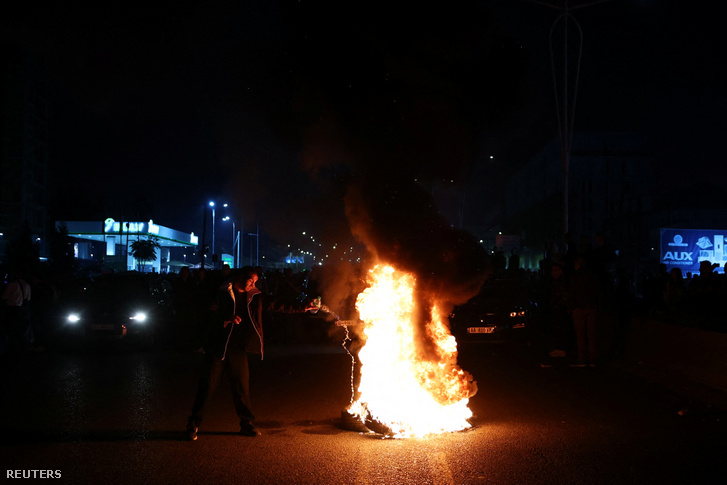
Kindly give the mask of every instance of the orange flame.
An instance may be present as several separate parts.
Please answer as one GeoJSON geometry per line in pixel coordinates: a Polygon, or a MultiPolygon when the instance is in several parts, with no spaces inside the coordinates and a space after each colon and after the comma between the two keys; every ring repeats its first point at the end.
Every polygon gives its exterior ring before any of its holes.
{"type": "Polygon", "coordinates": [[[456,364],[457,344],[445,323],[445,318],[433,295],[427,300],[418,295],[416,281],[414,275],[399,271],[388,265],[378,265],[369,272],[370,286],[358,296],[356,305],[364,325],[365,344],[359,352],[361,371],[358,400],[349,407],[349,413],[358,417],[361,421],[372,420],[385,426],[393,437],[414,437],[437,433],[462,430],[471,426],[468,420],[472,415],[467,404],[476,391],[476,385],[471,376],[456,364]],[[428,305],[415,304],[415,301],[431,301],[428,305]],[[425,324],[422,331],[418,322],[423,320],[425,324]]]}

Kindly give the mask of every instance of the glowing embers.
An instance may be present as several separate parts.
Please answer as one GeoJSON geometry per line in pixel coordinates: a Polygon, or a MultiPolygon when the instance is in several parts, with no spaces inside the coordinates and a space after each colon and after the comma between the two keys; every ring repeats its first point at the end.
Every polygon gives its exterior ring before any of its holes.
{"type": "Polygon", "coordinates": [[[361,375],[358,391],[360,398],[349,406],[348,412],[358,417],[371,430],[396,437],[411,437],[466,429],[471,426],[467,419],[473,415],[467,406],[469,399],[477,391],[471,375],[456,365],[457,349],[456,342],[444,321],[445,316],[437,309],[436,295],[422,295],[413,276],[396,270],[390,266],[379,265],[370,271],[370,286],[358,295],[357,306],[364,328],[365,345],[359,352],[361,375]]]}

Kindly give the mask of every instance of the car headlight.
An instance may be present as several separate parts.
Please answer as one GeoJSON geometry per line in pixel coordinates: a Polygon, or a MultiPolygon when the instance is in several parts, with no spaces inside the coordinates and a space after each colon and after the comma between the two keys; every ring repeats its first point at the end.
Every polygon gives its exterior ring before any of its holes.
{"type": "Polygon", "coordinates": [[[140,323],[146,321],[147,317],[146,313],[142,312],[137,312],[137,313],[130,317],[129,319],[140,323]]]}
{"type": "Polygon", "coordinates": [[[78,323],[80,321],[80,317],[79,315],[75,313],[70,313],[66,318],[67,322],[71,323],[72,324],[78,323]]]}

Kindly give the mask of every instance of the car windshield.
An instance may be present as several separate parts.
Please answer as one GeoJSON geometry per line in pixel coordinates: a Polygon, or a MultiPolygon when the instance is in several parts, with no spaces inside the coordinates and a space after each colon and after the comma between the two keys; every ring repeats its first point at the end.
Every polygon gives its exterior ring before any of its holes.
{"type": "Polygon", "coordinates": [[[481,289],[480,293],[469,301],[467,305],[484,309],[503,309],[508,310],[514,306],[524,304],[529,302],[526,290],[523,285],[511,282],[500,281],[496,281],[487,284],[481,289]]]}
{"type": "Polygon", "coordinates": [[[149,283],[145,278],[113,277],[104,277],[96,279],[87,289],[85,296],[97,303],[128,302],[137,302],[148,301],[152,299],[149,283]]]}

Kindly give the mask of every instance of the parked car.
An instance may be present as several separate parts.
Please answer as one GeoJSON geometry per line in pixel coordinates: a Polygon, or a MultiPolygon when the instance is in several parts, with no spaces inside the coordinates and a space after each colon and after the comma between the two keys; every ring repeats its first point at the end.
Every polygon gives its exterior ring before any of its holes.
{"type": "Polygon", "coordinates": [[[532,338],[536,319],[537,303],[529,296],[525,287],[516,280],[498,279],[486,282],[479,294],[463,305],[456,307],[450,315],[450,328],[457,341],[487,341],[496,342],[511,341],[526,342],[532,338]]]}
{"type": "Polygon", "coordinates": [[[173,313],[171,287],[168,281],[153,275],[133,272],[101,275],[78,288],[77,292],[59,305],[57,328],[59,341],[62,345],[108,341],[113,341],[139,345],[147,347],[152,345],[158,338],[171,331],[173,313]]]}

